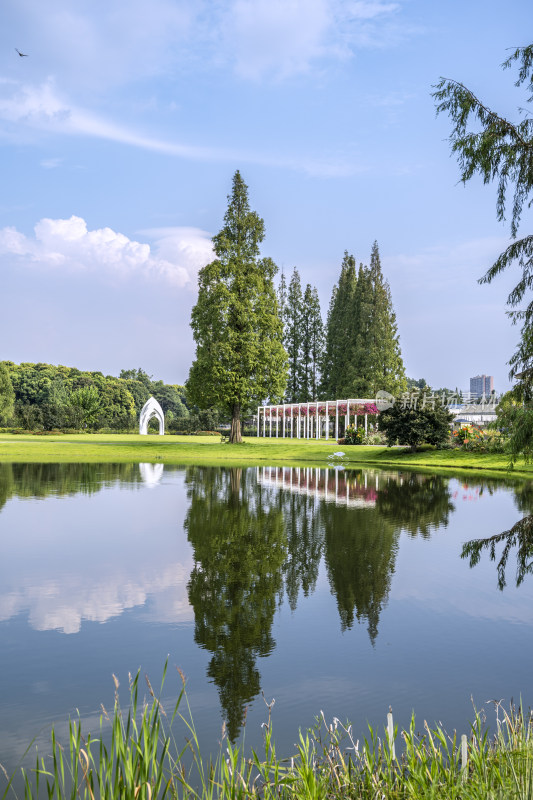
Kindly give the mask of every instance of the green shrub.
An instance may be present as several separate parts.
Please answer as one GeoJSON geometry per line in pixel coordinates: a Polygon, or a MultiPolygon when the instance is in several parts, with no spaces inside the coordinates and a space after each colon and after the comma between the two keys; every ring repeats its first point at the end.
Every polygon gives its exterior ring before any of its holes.
{"type": "Polygon", "coordinates": [[[377,430],[371,430],[364,436],[363,445],[387,445],[387,440],[384,432],[377,430]]]}
{"type": "Polygon", "coordinates": [[[351,445],[359,445],[363,444],[365,436],[365,431],[364,427],[360,426],[356,428],[355,425],[351,425],[345,430],[344,444],[351,445]]]}

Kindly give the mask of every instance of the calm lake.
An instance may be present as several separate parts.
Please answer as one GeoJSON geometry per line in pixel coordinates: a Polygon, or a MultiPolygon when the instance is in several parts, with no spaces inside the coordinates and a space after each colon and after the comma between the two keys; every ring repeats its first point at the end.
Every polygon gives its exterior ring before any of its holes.
{"type": "Polygon", "coordinates": [[[84,727],[97,731],[101,704],[113,708],[113,673],[119,678],[122,701],[127,704],[128,674],[141,669],[158,686],[167,654],[170,668],[162,696],[170,706],[182,685],[175,666],[186,674],[188,695],[198,733],[206,752],[215,750],[224,718],[233,739],[239,739],[246,707],[246,744],[258,746],[268,711],[262,696],[275,701],[272,713],[278,752],[290,756],[300,728],[311,726],[317,714],[351,720],[357,736],[365,735],[367,721],[383,729],[389,705],[399,726],[407,725],[413,709],[421,726],[425,719],[465,733],[473,716],[472,700],[491,717],[490,699],[533,701],[533,577],[527,575],[517,588],[517,551],[510,549],[503,590],[498,584],[497,562],[504,546],[497,546],[495,563],[485,548],[476,567],[460,556],[464,542],[504,532],[533,510],[532,483],[339,468],[182,468],[148,464],[0,465],[0,761],[10,772],[34,736],[41,747],[53,722],[63,731],[66,719],[80,713],[84,727]]]}

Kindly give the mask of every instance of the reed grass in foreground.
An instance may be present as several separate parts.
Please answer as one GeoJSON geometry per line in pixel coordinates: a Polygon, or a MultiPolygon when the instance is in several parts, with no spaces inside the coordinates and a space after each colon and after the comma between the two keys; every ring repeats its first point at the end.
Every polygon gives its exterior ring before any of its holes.
{"type": "MultiPolygon", "coordinates": [[[[65,798],[153,800],[166,797],[187,800],[242,800],[249,798],[264,800],[319,800],[327,798],[403,799],[440,798],[458,800],[519,798],[523,800],[533,799],[533,746],[531,714],[513,708],[508,712],[496,703],[496,735],[490,739],[484,727],[484,715],[477,712],[469,736],[460,740],[437,727],[424,726],[423,734],[416,733],[414,716],[408,729],[399,733],[388,729],[382,739],[372,728],[363,742],[355,741],[350,727],[335,719],[331,725],[321,715],[313,729],[301,733],[291,758],[280,758],[276,752],[269,706],[268,720],[264,725],[264,747],[260,754],[252,750],[249,755],[226,740],[223,730],[217,758],[203,761],[185,690],[185,680],[173,710],[167,713],[147,679],[150,701],[139,704],[139,674],[130,680],[130,707],[121,710],[118,695],[118,682],[115,678],[115,708],[111,715],[102,707],[99,736],[83,735],[79,721],[69,723],[69,742],[60,743],[52,729],[50,754],[37,756],[34,770],[21,769],[25,798],[65,798]],[[187,735],[183,748],[175,739],[177,724],[184,725],[187,735]]],[[[7,780],[1,798],[16,797],[14,776],[7,780]]]]}

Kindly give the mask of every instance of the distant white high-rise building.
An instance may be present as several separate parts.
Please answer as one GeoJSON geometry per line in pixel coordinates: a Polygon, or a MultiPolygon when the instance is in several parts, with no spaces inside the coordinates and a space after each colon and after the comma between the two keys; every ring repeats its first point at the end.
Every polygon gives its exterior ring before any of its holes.
{"type": "Polygon", "coordinates": [[[493,376],[488,376],[483,374],[470,378],[470,391],[471,395],[489,397],[494,390],[494,380],[493,376]]]}

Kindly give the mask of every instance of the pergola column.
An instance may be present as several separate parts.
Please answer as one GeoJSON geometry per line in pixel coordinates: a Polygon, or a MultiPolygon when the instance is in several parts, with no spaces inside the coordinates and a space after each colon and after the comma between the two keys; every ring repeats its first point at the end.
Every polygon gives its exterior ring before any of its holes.
{"type": "Polygon", "coordinates": [[[258,407],[257,410],[257,438],[259,438],[260,428],[260,407],[258,407]]]}
{"type": "Polygon", "coordinates": [[[299,403],[298,408],[298,426],[297,439],[301,439],[301,407],[299,403]]]}
{"type": "Polygon", "coordinates": [[[290,411],[291,415],[290,420],[290,432],[291,440],[293,437],[293,404],[291,404],[290,411]]]}
{"type": "Polygon", "coordinates": [[[320,438],[319,437],[319,420],[318,409],[319,405],[317,401],[316,406],[316,418],[315,416],[316,422],[316,439],[320,438]]]}
{"type": "Polygon", "coordinates": [[[336,400],[336,407],[335,428],[335,439],[337,440],[339,437],[339,402],[340,401],[336,400]]]}
{"type": "Polygon", "coordinates": [[[279,407],[276,407],[276,438],[278,438],[279,430],[279,407]]]}
{"type": "Polygon", "coordinates": [[[263,438],[267,437],[266,436],[266,407],[263,407],[263,438]]]}
{"type": "Polygon", "coordinates": [[[282,438],[285,438],[286,416],[285,412],[286,410],[286,406],[287,405],[283,404],[282,409],[282,438]]]}
{"type": "Polygon", "coordinates": [[[367,434],[368,428],[368,416],[365,412],[364,418],[365,417],[364,423],[365,429],[365,435],[367,434]]]}
{"type": "Polygon", "coordinates": [[[269,437],[272,438],[272,406],[270,406],[269,411],[269,437]]]}
{"type": "Polygon", "coordinates": [[[350,415],[350,403],[348,399],[347,404],[347,413],[345,417],[345,434],[346,436],[346,431],[349,426],[350,422],[349,423],[350,415]]]}
{"type": "Polygon", "coordinates": [[[326,401],[325,411],[326,411],[325,417],[326,425],[326,433],[325,437],[327,441],[329,438],[329,406],[328,408],[329,401],[326,401]]]}

